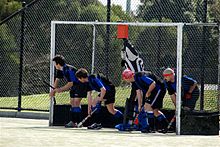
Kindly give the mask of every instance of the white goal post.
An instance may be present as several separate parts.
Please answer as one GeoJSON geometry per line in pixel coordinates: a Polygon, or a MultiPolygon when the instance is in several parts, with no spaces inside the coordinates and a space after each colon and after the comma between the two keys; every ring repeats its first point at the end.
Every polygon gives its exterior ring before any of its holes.
{"type": "MultiPolygon", "coordinates": [[[[92,51],[93,49],[92,60],[92,73],[94,69],[94,62],[95,38],[95,32],[96,26],[101,25],[121,25],[136,26],[155,27],[177,27],[177,45],[176,43],[177,58],[176,62],[177,68],[177,74],[176,72],[177,79],[177,83],[176,87],[177,91],[176,108],[176,134],[180,136],[180,126],[181,102],[181,88],[182,68],[182,58],[183,38],[183,29],[184,25],[199,25],[201,24],[181,23],[154,23],[134,22],[127,23],[125,22],[90,22],[70,21],[51,21],[51,48],[50,67],[50,84],[53,85],[54,73],[54,64],[52,60],[55,55],[55,43],[56,29],[56,25],[62,24],[69,25],[88,25],[93,26],[93,46],[92,51]]],[[[49,125],[52,126],[53,124],[53,117],[54,105],[53,99],[51,99],[50,106],[49,125]]],[[[211,23],[204,24],[204,23],[200,25],[206,26],[205,25],[209,26],[210,25],[217,25],[215,24],[209,24],[211,23]]]]}

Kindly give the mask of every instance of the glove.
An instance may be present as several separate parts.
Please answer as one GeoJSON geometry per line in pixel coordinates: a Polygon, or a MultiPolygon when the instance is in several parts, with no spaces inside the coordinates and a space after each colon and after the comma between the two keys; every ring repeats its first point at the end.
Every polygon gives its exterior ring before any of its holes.
{"type": "Polygon", "coordinates": [[[184,94],[184,98],[187,99],[191,99],[192,97],[192,93],[188,93],[188,92],[184,94]]]}

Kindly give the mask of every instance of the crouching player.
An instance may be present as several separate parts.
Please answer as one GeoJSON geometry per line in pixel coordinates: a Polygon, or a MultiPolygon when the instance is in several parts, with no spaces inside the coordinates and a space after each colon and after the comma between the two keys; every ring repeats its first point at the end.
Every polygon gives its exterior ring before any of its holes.
{"type": "Polygon", "coordinates": [[[82,99],[86,97],[86,92],[84,88],[84,84],[80,82],[79,81],[75,76],[75,71],[76,73],[77,69],[71,66],[66,64],[65,61],[64,57],[61,55],[56,55],[53,59],[54,63],[55,61],[56,74],[56,78],[54,84],[55,89],[51,91],[50,96],[55,96],[55,93],[60,93],[64,91],[68,91],[70,88],[70,102],[71,106],[70,113],[70,121],[69,123],[64,126],[66,127],[76,127],[77,125],[81,120],[81,108],[80,103],[82,99]],[[59,80],[64,78],[65,80],[66,78],[67,84],[62,87],[58,88],[59,80]]]}
{"type": "Polygon", "coordinates": [[[108,79],[102,76],[98,75],[97,76],[93,75],[88,75],[88,73],[86,69],[82,68],[76,72],[76,76],[80,82],[84,83],[88,82],[88,89],[87,87],[88,94],[87,92],[88,100],[88,114],[90,114],[93,110],[97,109],[95,113],[94,114],[94,119],[96,122],[90,126],[88,126],[88,129],[100,129],[102,128],[100,115],[101,113],[101,103],[103,100],[109,112],[113,115],[117,122],[123,119],[123,115],[119,110],[115,109],[114,105],[115,101],[115,96],[116,92],[115,87],[108,79]],[[99,92],[99,94],[96,98],[92,99],[92,92],[93,90],[99,92]]]}
{"type": "MultiPolygon", "coordinates": [[[[182,87],[183,91],[182,98],[182,106],[184,110],[188,110],[189,111],[194,110],[196,103],[199,97],[199,89],[197,85],[197,82],[193,79],[185,75],[185,76],[182,77],[182,87]]],[[[163,75],[166,82],[168,92],[175,106],[176,106],[176,77],[174,71],[170,68],[168,68],[164,70],[163,75]]]]}
{"type": "Polygon", "coordinates": [[[154,116],[156,116],[156,118],[160,123],[161,126],[158,131],[165,132],[168,124],[168,122],[165,116],[159,109],[162,108],[163,101],[166,91],[164,83],[158,77],[153,74],[149,72],[141,72],[135,73],[132,71],[128,69],[127,69],[123,71],[122,75],[123,79],[127,82],[135,82],[135,88],[137,93],[138,99],[138,106],[139,112],[138,119],[139,123],[141,126],[140,128],[141,132],[146,133],[153,131],[154,131],[154,116]],[[143,99],[142,96],[142,92],[143,94],[143,99]]]}

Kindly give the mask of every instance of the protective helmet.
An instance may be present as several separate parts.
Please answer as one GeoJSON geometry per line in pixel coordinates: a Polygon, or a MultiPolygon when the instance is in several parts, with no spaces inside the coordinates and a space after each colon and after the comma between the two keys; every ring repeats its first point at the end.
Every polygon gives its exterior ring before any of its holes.
{"type": "Polygon", "coordinates": [[[123,80],[127,80],[132,78],[134,74],[134,72],[129,69],[125,69],[122,73],[122,76],[123,80]]]}

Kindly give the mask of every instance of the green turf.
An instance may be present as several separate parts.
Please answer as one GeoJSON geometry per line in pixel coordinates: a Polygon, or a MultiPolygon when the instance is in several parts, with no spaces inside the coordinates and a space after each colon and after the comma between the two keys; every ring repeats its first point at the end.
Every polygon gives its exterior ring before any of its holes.
{"type": "MultiPolygon", "coordinates": [[[[22,108],[27,109],[34,109],[45,110],[49,110],[49,94],[36,94],[34,95],[22,96],[22,108]]],[[[209,110],[214,111],[218,110],[217,107],[217,100],[218,102],[217,96],[218,92],[213,90],[206,90],[205,93],[205,99],[204,106],[204,110],[209,110]]],[[[130,88],[128,87],[117,87],[116,90],[116,101],[115,105],[118,106],[124,106],[126,98],[129,97],[130,92],[130,88]]],[[[0,108],[4,107],[11,108],[16,108],[17,106],[17,97],[0,97],[0,108]]],[[[56,100],[57,104],[69,104],[69,92],[64,92],[60,94],[57,94],[56,96],[56,100]]],[[[164,99],[163,108],[166,109],[174,109],[174,107],[170,98],[169,95],[166,95],[164,99]]],[[[200,100],[197,101],[196,109],[199,110],[200,107],[199,102],[200,100]]],[[[85,97],[82,101],[82,104],[87,104],[87,100],[85,97]]],[[[97,94],[98,93],[94,93],[93,96],[96,96],[97,94]]]]}

